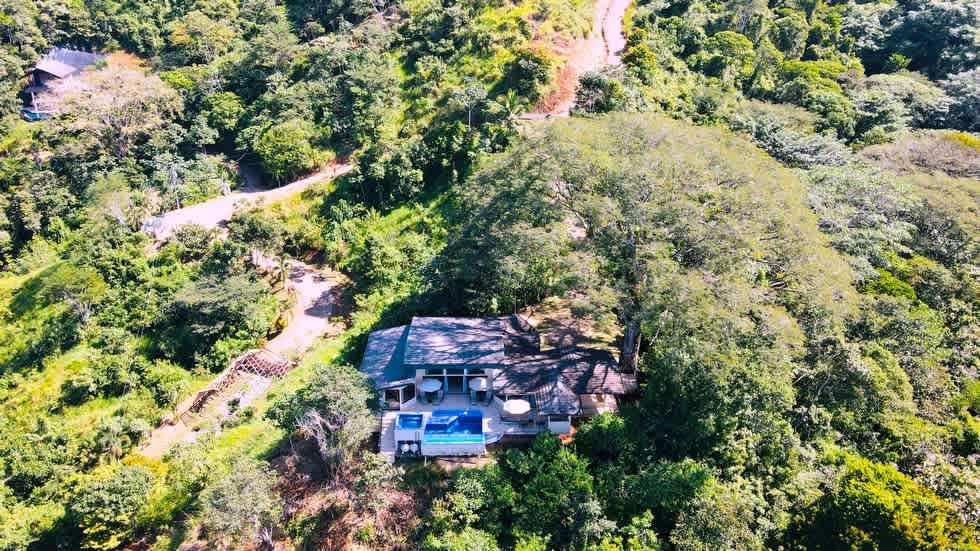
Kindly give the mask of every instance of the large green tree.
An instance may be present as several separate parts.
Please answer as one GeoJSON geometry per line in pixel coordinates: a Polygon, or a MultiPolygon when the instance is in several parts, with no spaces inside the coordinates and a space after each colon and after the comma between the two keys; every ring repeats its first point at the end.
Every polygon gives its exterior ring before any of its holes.
{"type": "Polygon", "coordinates": [[[836,453],[829,459],[839,470],[839,476],[796,526],[800,532],[798,541],[801,548],[816,549],[969,549],[976,545],[974,529],[966,526],[952,513],[950,507],[929,490],[899,472],[892,466],[874,463],[866,459],[846,453],[836,453]]]}

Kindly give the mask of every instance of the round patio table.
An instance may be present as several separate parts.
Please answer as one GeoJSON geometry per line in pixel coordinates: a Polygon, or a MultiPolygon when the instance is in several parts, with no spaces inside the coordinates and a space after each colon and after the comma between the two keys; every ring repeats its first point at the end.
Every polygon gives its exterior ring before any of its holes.
{"type": "Polygon", "coordinates": [[[519,399],[514,399],[508,400],[503,404],[503,409],[506,414],[513,416],[520,416],[528,414],[531,408],[530,404],[527,400],[519,399]]]}
{"type": "Polygon", "coordinates": [[[422,381],[420,388],[424,397],[423,401],[434,402],[435,394],[442,388],[442,384],[441,380],[429,378],[422,381]]]}
{"type": "Polygon", "coordinates": [[[425,392],[435,392],[441,389],[442,385],[442,382],[436,379],[430,379],[424,379],[421,385],[421,390],[425,392]]]}
{"type": "Polygon", "coordinates": [[[483,377],[478,378],[469,379],[468,383],[470,390],[475,391],[483,391],[487,390],[487,379],[483,377]]]}

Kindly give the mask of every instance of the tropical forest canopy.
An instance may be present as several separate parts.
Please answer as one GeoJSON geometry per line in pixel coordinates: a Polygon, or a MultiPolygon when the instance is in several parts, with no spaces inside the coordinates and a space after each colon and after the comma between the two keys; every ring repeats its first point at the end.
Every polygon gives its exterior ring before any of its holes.
{"type": "Polygon", "coordinates": [[[565,64],[598,15],[588,0],[175,0],[6,0],[0,14],[0,549],[208,548],[498,550],[979,549],[980,545],[980,281],[980,8],[966,0],[899,0],[890,2],[635,0],[625,12],[621,62],[578,74],[570,118],[541,116],[568,85],[565,64]],[[378,395],[357,369],[368,333],[424,315],[479,316],[541,311],[554,304],[634,357],[641,392],[617,411],[579,422],[572,439],[546,435],[461,469],[418,463],[388,464],[376,451],[378,395]],[[323,339],[251,402],[187,420],[196,436],[153,455],[160,425],[245,351],[262,346],[291,323],[296,297],[287,290],[288,261],[343,272],[343,333],[323,339]],[[217,227],[198,219],[157,240],[146,222],[181,207],[207,204],[231,191],[282,185],[329,167],[350,169],[276,203],[262,203],[217,227]],[[27,71],[54,46],[104,52],[106,59],[33,95],[25,89],[27,71]],[[19,111],[35,101],[53,116],[38,122],[24,121],[19,111]]]}

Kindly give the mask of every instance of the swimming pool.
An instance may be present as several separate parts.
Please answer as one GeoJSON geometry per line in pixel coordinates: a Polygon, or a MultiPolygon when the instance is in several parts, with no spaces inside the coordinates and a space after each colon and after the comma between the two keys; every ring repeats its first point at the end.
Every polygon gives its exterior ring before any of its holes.
{"type": "Polygon", "coordinates": [[[422,426],[423,418],[423,414],[398,414],[396,429],[420,429],[422,426]]]}
{"type": "Polygon", "coordinates": [[[463,409],[465,410],[434,410],[426,423],[423,435],[423,444],[478,444],[482,445],[484,441],[483,428],[483,416],[480,410],[463,409]]]}

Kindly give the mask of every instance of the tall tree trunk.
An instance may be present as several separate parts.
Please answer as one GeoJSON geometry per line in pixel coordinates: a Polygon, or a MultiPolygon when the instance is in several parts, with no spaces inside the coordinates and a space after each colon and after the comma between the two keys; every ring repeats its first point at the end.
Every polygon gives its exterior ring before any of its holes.
{"type": "Polygon", "coordinates": [[[629,372],[633,372],[637,369],[638,358],[641,336],[638,322],[631,321],[627,323],[621,351],[620,362],[620,368],[624,371],[629,372]]]}

